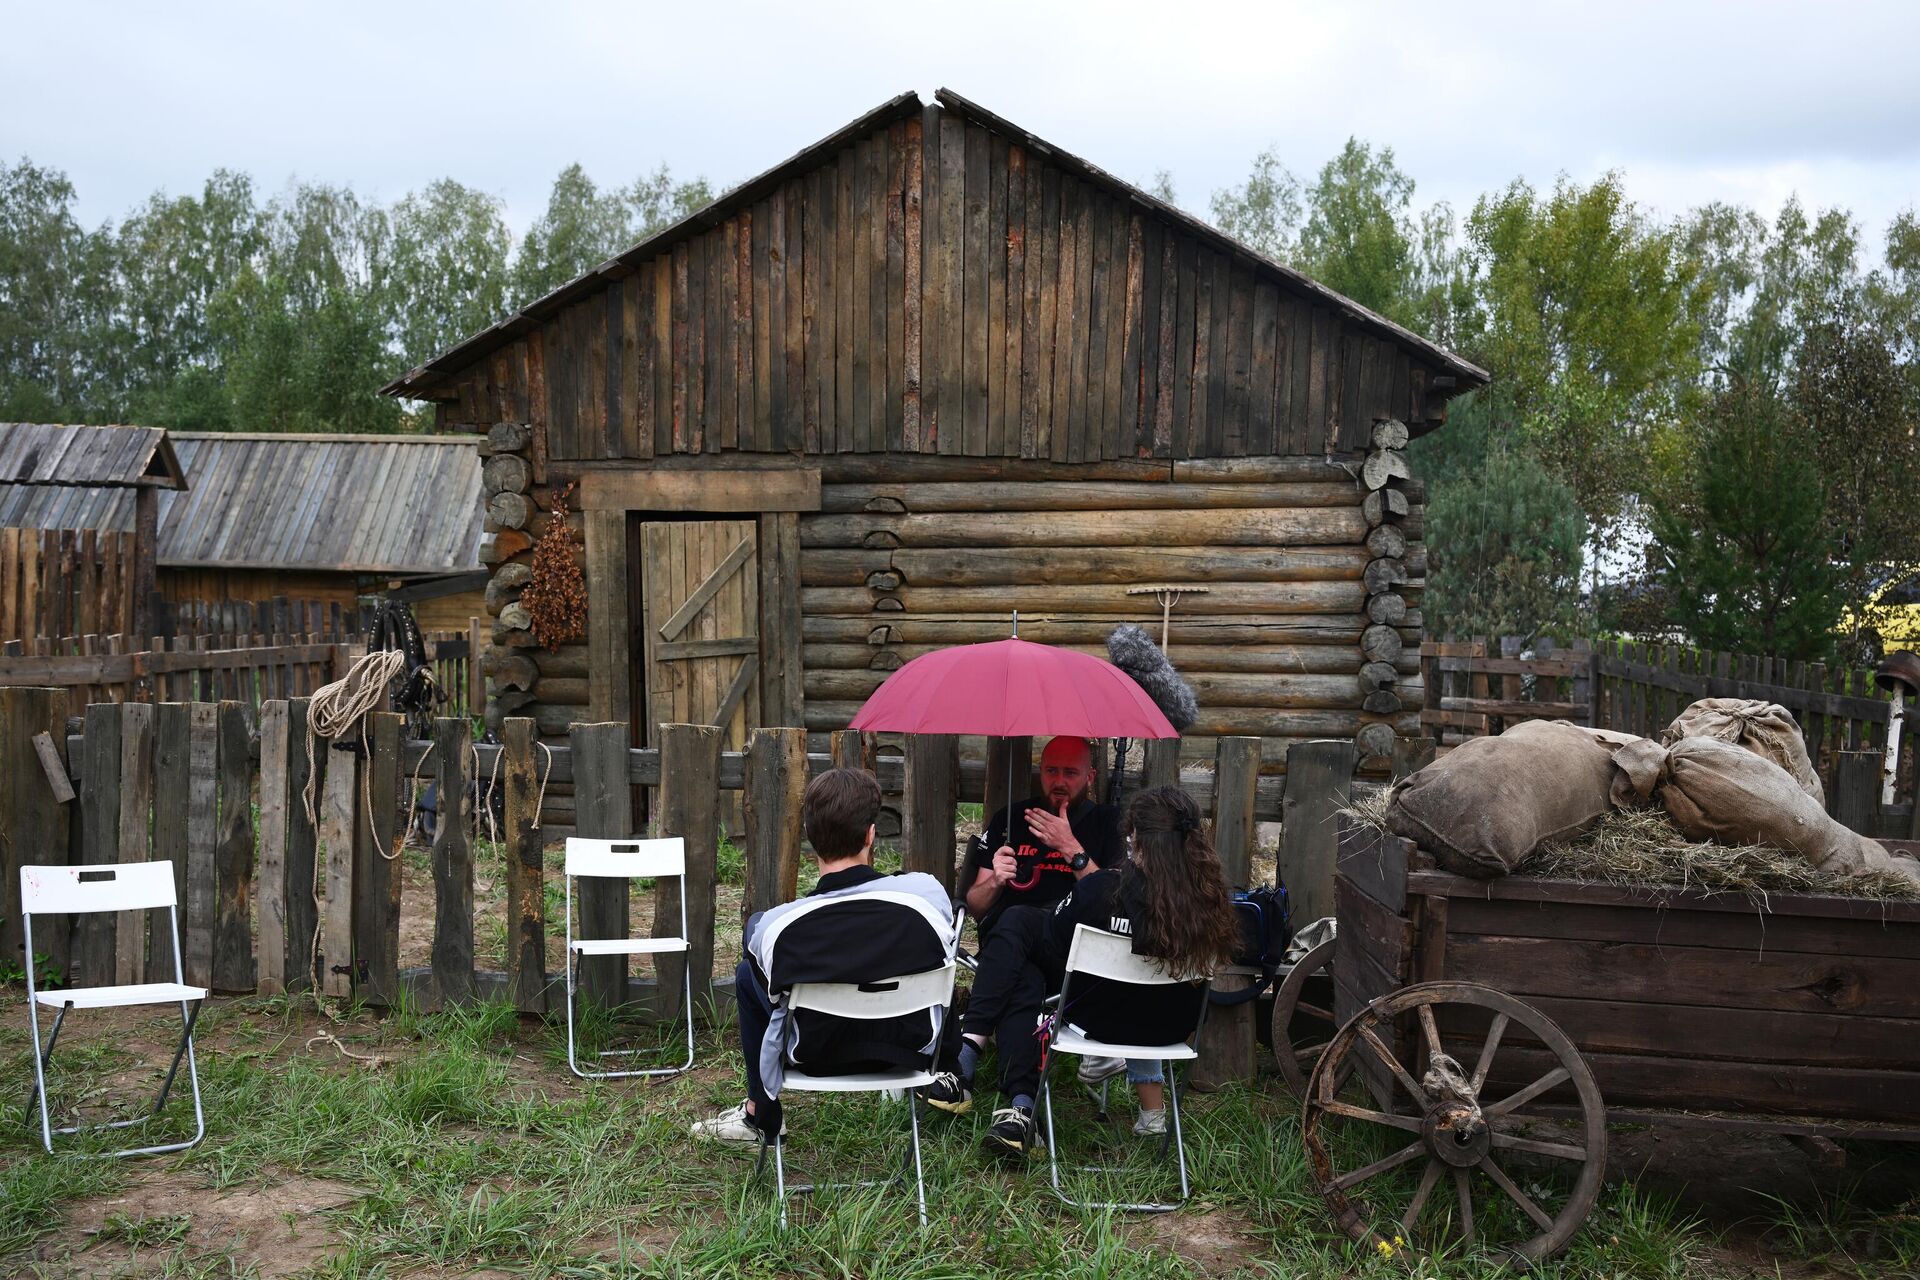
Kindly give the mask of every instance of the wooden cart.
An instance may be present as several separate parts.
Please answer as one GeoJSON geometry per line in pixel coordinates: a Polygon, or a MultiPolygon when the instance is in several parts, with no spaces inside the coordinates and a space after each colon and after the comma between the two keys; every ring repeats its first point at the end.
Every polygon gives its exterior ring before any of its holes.
{"type": "MultiPolygon", "coordinates": [[[[1414,843],[1351,821],[1342,832],[1335,885],[1338,932],[1330,963],[1336,1032],[1317,1057],[1303,1097],[1303,1133],[1322,1192],[1344,1230],[1375,1247],[1419,1246],[1447,1228],[1504,1244],[1525,1258],[1544,1258],[1564,1246],[1583,1222],[1602,1184],[1608,1123],[1745,1130],[1841,1139],[1920,1140],[1920,903],[1886,903],[1824,895],[1745,895],[1694,890],[1626,888],[1517,875],[1485,882],[1444,873],[1414,843]],[[1381,1148],[1378,1129],[1395,1131],[1381,1148]]],[[[1298,1015],[1277,1000],[1276,1029],[1298,1015]]]]}

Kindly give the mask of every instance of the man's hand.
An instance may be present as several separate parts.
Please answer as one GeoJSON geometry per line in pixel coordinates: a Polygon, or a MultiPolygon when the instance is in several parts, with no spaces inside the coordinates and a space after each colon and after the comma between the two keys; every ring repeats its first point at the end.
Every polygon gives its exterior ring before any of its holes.
{"type": "Polygon", "coordinates": [[[1067,814],[1067,805],[1063,801],[1057,814],[1038,808],[1028,810],[1026,816],[1027,825],[1038,840],[1065,856],[1071,857],[1084,851],[1082,846],[1073,833],[1067,814]]]}
{"type": "Polygon", "coordinates": [[[1002,845],[994,854],[990,870],[995,886],[1003,886],[1018,878],[1018,865],[1014,852],[1011,847],[1002,845]]]}

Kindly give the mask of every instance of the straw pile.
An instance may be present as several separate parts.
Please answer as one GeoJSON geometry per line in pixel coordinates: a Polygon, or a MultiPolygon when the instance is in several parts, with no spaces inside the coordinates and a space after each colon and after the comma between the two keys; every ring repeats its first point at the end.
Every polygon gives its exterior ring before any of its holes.
{"type": "MultiPolygon", "coordinates": [[[[1854,876],[1818,871],[1797,853],[1763,845],[1727,845],[1687,840],[1661,808],[1613,809],[1582,836],[1542,846],[1519,869],[1517,873],[1630,887],[1676,887],[1763,895],[1772,892],[1819,893],[1879,900],[1912,900],[1920,897],[1920,890],[1903,877],[1883,872],[1854,876]]],[[[1344,815],[1383,832],[1390,791],[1384,789],[1356,799],[1344,815]]]]}

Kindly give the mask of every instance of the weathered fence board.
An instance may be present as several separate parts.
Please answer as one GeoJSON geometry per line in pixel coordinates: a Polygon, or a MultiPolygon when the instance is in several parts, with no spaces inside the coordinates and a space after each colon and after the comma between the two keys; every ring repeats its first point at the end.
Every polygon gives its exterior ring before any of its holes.
{"type": "Polygon", "coordinates": [[[535,723],[530,718],[512,717],[503,721],[506,848],[501,853],[507,869],[508,937],[506,964],[510,997],[521,1013],[538,1014],[547,1012],[546,937],[543,842],[539,830],[539,788],[534,746],[535,723]]]}
{"type": "Polygon", "coordinates": [[[252,889],[255,836],[252,811],[254,770],[248,707],[239,701],[222,701],[218,708],[219,831],[215,856],[215,899],[211,985],[222,991],[252,991],[255,987],[252,916],[252,889]]]}
{"type": "Polygon", "coordinates": [[[678,1016],[685,975],[690,974],[696,1001],[695,1015],[711,1015],[704,994],[712,988],[720,789],[717,784],[723,730],[711,725],[676,724],[661,726],[662,780],[657,811],[659,834],[681,836],[686,844],[685,919],[680,916],[680,885],[671,877],[656,880],[653,936],[685,936],[690,946],[684,956],[661,952],[658,958],[660,1015],[669,1019],[678,1016]]]}
{"type": "MultiPolygon", "coordinates": [[[[569,737],[574,761],[577,833],[582,837],[615,838],[633,835],[632,798],[625,757],[630,731],[624,722],[573,725],[569,737]]],[[[574,933],[575,938],[623,938],[629,936],[629,887],[626,881],[587,878],[575,886],[574,933]]],[[[613,1009],[626,1000],[627,957],[617,955],[587,958],[578,964],[580,1000],[613,1009]]]]}
{"type": "MultiPolygon", "coordinates": [[[[0,830],[7,838],[0,841],[0,959],[29,966],[35,958],[25,954],[19,895],[21,865],[68,864],[71,804],[60,803],[48,782],[33,744],[36,735],[49,734],[64,769],[68,695],[61,689],[0,688],[0,830]]],[[[45,917],[37,923],[34,948],[64,974],[70,963],[67,923],[65,917],[45,917]]]]}
{"type": "Polygon", "coordinates": [[[1348,806],[1356,754],[1353,742],[1344,739],[1299,743],[1288,750],[1286,788],[1277,869],[1289,892],[1292,916],[1297,926],[1334,914],[1333,891],[1338,844],[1338,812],[1348,806]]]}
{"type": "Polygon", "coordinates": [[[903,869],[931,874],[952,894],[955,888],[954,822],[958,775],[958,740],[954,736],[918,734],[906,737],[904,806],[902,830],[903,869]]]}
{"type": "Polygon", "coordinates": [[[353,751],[318,745],[327,757],[319,813],[319,855],[323,860],[324,900],[320,908],[318,981],[323,995],[344,997],[351,994],[352,910],[355,829],[361,782],[361,760],[353,751]]]}
{"type": "MultiPolygon", "coordinates": [[[[474,999],[474,864],[468,833],[472,817],[469,774],[471,723],[463,718],[441,718],[435,721],[438,810],[431,857],[436,907],[431,961],[434,983],[443,1004],[467,1003],[474,999]]],[[[399,916],[398,861],[388,864],[392,869],[392,936],[397,948],[381,981],[398,982],[397,947],[399,916]]],[[[386,753],[376,752],[384,774],[389,757],[397,769],[400,726],[396,715],[391,726],[391,742],[380,742],[386,753]]]]}
{"type": "Polygon", "coordinates": [[[394,1004],[399,996],[399,940],[402,879],[401,844],[408,829],[411,806],[409,796],[403,810],[403,782],[400,765],[404,718],[394,712],[373,713],[365,734],[369,750],[363,762],[365,797],[356,824],[354,936],[354,967],[357,992],[369,1003],[386,1006],[394,1004]]]}
{"type": "Polygon", "coordinates": [[[315,896],[316,856],[319,848],[318,819],[327,752],[313,744],[308,729],[309,700],[301,696],[287,701],[285,894],[284,899],[284,952],[286,959],[286,991],[295,992],[312,991],[318,979],[314,961],[319,935],[319,914],[315,896]]]}
{"type": "Polygon", "coordinates": [[[746,883],[742,906],[742,920],[795,897],[802,837],[802,797],[807,781],[806,735],[804,729],[756,728],[749,742],[746,799],[746,883]]]}
{"type": "MultiPolygon", "coordinates": [[[[1212,817],[1213,841],[1227,885],[1241,889],[1250,886],[1253,852],[1256,846],[1253,801],[1260,768],[1260,739],[1224,735],[1216,741],[1216,787],[1212,817]]],[[[1233,1081],[1251,1080],[1255,1070],[1256,1038],[1252,1001],[1211,1009],[1195,1046],[1199,1055],[1192,1068],[1193,1087],[1205,1091],[1233,1081]]],[[[1246,974],[1223,974],[1215,979],[1216,988],[1224,992],[1241,991],[1251,980],[1246,974]]]]}
{"type": "MultiPolygon", "coordinates": [[[[95,704],[87,707],[84,720],[84,760],[79,798],[81,830],[80,861],[91,866],[118,862],[122,750],[120,708],[113,704],[95,704]]],[[[116,981],[117,922],[113,918],[92,913],[78,918],[73,929],[73,985],[109,985],[116,981]]]]}
{"type": "MultiPolygon", "coordinates": [[[[124,864],[151,860],[151,815],[154,758],[153,707],[131,704],[120,709],[120,780],[116,861],[124,864]]],[[[149,911],[118,912],[116,922],[115,982],[123,986],[147,982],[147,928],[149,911]]]]}
{"type": "Polygon", "coordinates": [[[257,888],[257,990],[264,995],[278,994],[287,990],[287,862],[289,761],[288,706],[284,700],[273,700],[262,706],[260,725],[259,838],[257,888]]]}

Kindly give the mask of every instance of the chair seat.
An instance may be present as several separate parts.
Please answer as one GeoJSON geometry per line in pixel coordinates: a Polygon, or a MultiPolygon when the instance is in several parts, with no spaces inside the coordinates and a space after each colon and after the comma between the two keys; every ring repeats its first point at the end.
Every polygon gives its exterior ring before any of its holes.
{"type": "Polygon", "coordinates": [[[588,939],[574,940],[569,946],[575,954],[589,956],[626,955],[684,952],[688,950],[688,941],[682,938],[667,938],[637,939],[588,939]]]}
{"type": "Polygon", "coordinates": [[[784,1088],[809,1092],[858,1092],[888,1089],[915,1089],[931,1084],[935,1078],[930,1073],[909,1071],[868,1073],[828,1076],[816,1076],[790,1069],[784,1076],[784,1088]]]}
{"type": "Polygon", "coordinates": [[[95,987],[36,992],[37,1004],[55,1008],[68,1005],[78,1008],[102,1008],[135,1006],[205,999],[207,989],[176,983],[149,983],[131,985],[95,987]]]}
{"type": "Polygon", "coordinates": [[[1197,1057],[1196,1051],[1186,1043],[1152,1046],[1112,1043],[1095,1040],[1072,1026],[1056,1027],[1051,1042],[1052,1051],[1104,1057],[1116,1057],[1147,1060],[1190,1060],[1197,1057]]]}

